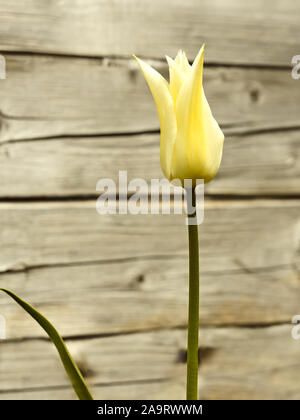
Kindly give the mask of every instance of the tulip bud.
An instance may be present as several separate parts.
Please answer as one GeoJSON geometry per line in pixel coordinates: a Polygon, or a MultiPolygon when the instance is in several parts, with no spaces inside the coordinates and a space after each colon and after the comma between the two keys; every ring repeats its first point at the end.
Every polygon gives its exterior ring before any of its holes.
{"type": "Polygon", "coordinates": [[[182,184],[186,178],[191,180],[202,179],[206,183],[213,179],[217,173],[221,162],[224,136],[218,124],[212,114],[203,90],[202,81],[204,54],[204,47],[203,45],[191,66],[184,52],[180,50],[174,60],[167,57],[169,68],[170,79],[169,83],[154,69],[147,63],[135,57],[142,71],[151,91],[157,107],[159,117],[161,137],[160,144],[160,157],[161,167],[165,177],[171,181],[175,179],[180,179],[182,184]]]}

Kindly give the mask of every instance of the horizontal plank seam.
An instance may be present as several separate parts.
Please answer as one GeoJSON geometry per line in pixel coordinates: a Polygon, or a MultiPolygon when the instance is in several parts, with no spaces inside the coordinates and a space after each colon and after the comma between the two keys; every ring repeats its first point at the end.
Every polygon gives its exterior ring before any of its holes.
{"type": "MultiPolygon", "coordinates": [[[[300,125],[296,124],[295,125],[287,126],[268,127],[264,128],[252,129],[246,129],[245,131],[237,132],[235,131],[231,133],[229,129],[228,132],[225,132],[226,135],[233,137],[246,137],[256,135],[274,133],[296,131],[300,130],[300,125]]],[[[236,127],[238,128],[238,124],[236,127]]]]}
{"type": "MultiPolygon", "coordinates": [[[[41,196],[39,195],[31,197],[26,196],[12,197],[8,197],[4,196],[0,197],[0,204],[11,204],[18,203],[22,204],[29,203],[37,204],[42,203],[69,202],[88,201],[95,200],[99,196],[101,192],[96,192],[93,194],[73,194],[57,195],[41,196]]],[[[218,201],[229,201],[264,200],[264,199],[272,201],[273,200],[299,200],[300,194],[293,194],[289,193],[283,194],[281,191],[279,194],[269,193],[271,194],[257,192],[252,194],[240,192],[224,194],[210,192],[205,194],[205,198],[210,200],[211,202],[218,201]]],[[[134,195],[134,192],[128,193],[127,195],[128,199],[134,195]]],[[[146,198],[146,195],[140,193],[141,198],[146,198]]],[[[116,199],[119,200],[119,193],[116,193],[116,199]]],[[[170,199],[174,198],[172,194],[170,194],[170,199]]]]}
{"type": "MultiPolygon", "coordinates": [[[[72,133],[68,134],[47,137],[39,137],[25,138],[15,139],[0,141],[0,147],[5,145],[12,144],[27,143],[29,142],[58,140],[71,139],[77,139],[75,138],[82,139],[100,138],[119,137],[131,137],[145,135],[155,135],[153,134],[159,135],[161,131],[157,128],[152,130],[144,130],[128,132],[117,132],[113,133],[111,132],[107,133],[77,134],[72,133]]],[[[20,121],[25,118],[19,117],[20,121]]],[[[12,116],[7,119],[14,119],[12,116]]],[[[0,113],[0,119],[1,117],[1,111],[0,113]]]]}
{"type": "MultiPolygon", "coordinates": [[[[162,378],[145,379],[135,380],[118,381],[106,382],[102,382],[90,384],[93,388],[100,387],[124,386],[132,385],[157,383],[161,383],[169,381],[172,378],[166,377],[162,378]]],[[[43,391],[58,390],[67,389],[71,389],[71,385],[49,385],[51,386],[31,387],[27,388],[7,389],[0,389],[0,394],[2,395],[8,393],[17,393],[28,392],[43,391]]]]}
{"type": "MultiPolygon", "coordinates": [[[[103,64],[106,65],[105,60],[119,60],[130,63],[132,62],[133,58],[131,55],[124,55],[108,54],[104,55],[84,54],[72,54],[48,52],[39,52],[27,49],[26,51],[16,50],[14,51],[10,50],[6,50],[2,48],[1,53],[6,56],[22,55],[27,56],[33,56],[48,57],[70,59],[89,59],[103,61],[103,64]]],[[[279,70],[283,70],[292,69],[292,66],[289,64],[284,65],[273,63],[275,64],[257,63],[252,64],[252,63],[235,62],[231,63],[207,59],[205,63],[206,67],[226,67],[254,69],[279,70]]],[[[139,54],[139,57],[146,60],[150,60],[154,62],[167,64],[165,58],[165,57],[160,58],[147,55],[143,55],[139,54]]]]}
{"type": "MultiPolygon", "coordinates": [[[[94,133],[90,133],[86,134],[82,133],[77,134],[73,133],[53,136],[38,137],[14,139],[0,141],[0,147],[5,145],[18,143],[25,143],[37,141],[53,141],[61,139],[77,139],[75,138],[83,139],[113,137],[126,137],[124,138],[135,136],[160,134],[159,128],[151,130],[130,131],[122,132],[94,133]]],[[[244,131],[236,131],[236,129],[242,129],[242,127],[237,124],[229,124],[221,125],[221,126],[226,136],[235,137],[245,137],[262,134],[296,131],[300,130],[300,125],[283,126],[252,129],[247,129],[244,131]]],[[[18,119],[20,120],[31,119],[31,117],[23,117],[3,116],[0,110],[0,118],[9,119],[18,119]]]]}
{"type": "MultiPolygon", "coordinates": [[[[152,332],[176,330],[186,330],[188,324],[184,324],[175,326],[151,328],[145,328],[138,330],[126,331],[122,331],[114,333],[96,334],[88,336],[82,335],[64,336],[64,340],[67,342],[70,341],[79,341],[93,339],[121,336],[128,335],[144,334],[148,334],[152,332]]],[[[291,324],[291,320],[275,321],[271,322],[259,323],[246,323],[242,324],[228,323],[201,323],[200,319],[200,329],[206,329],[215,328],[213,329],[223,328],[250,329],[269,328],[284,325],[291,324]]],[[[50,341],[47,337],[46,341],[50,341]]]]}
{"type": "MultiPolygon", "coordinates": [[[[36,270],[55,269],[55,268],[72,267],[85,266],[124,263],[140,261],[163,260],[169,260],[186,259],[189,254],[157,254],[134,257],[129,257],[109,259],[84,261],[67,262],[47,264],[27,265],[23,264],[21,268],[9,268],[0,272],[0,280],[2,275],[3,276],[25,273],[36,270]]],[[[293,264],[283,264],[270,266],[256,267],[255,268],[243,266],[237,261],[236,262],[240,267],[236,269],[210,270],[201,271],[202,274],[222,275],[247,273],[256,274],[275,271],[281,269],[293,268],[292,269],[297,271],[297,267],[293,264]]]]}
{"type": "MultiPolygon", "coordinates": [[[[137,330],[126,330],[117,332],[74,335],[64,335],[62,339],[66,342],[81,341],[110,338],[124,336],[142,334],[148,334],[153,332],[181,330],[186,330],[187,324],[182,325],[152,328],[144,328],[137,330]]],[[[245,329],[263,329],[276,327],[278,326],[291,325],[291,320],[274,321],[262,323],[243,323],[239,324],[231,323],[204,323],[202,324],[200,319],[200,329],[245,329]]],[[[51,342],[48,337],[38,336],[28,336],[26,337],[14,338],[1,341],[2,346],[27,342],[41,341],[46,342],[51,342]]]]}
{"type": "Polygon", "coordinates": [[[186,255],[175,254],[177,256],[171,255],[148,255],[136,257],[130,257],[111,259],[96,260],[84,261],[79,261],[67,263],[40,264],[34,265],[28,265],[22,264],[22,268],[11,268],[4,270],[0,272],[0,277],[5,274],[6,275],[18,273],[26,273],[30,271],[37,270],[56,268],[65,267],[70,267],[85,266],[96,265],[111,264],[132,262],[156,259],[163,259],[161,260],[169,259],[186,258],[186,255]]]}

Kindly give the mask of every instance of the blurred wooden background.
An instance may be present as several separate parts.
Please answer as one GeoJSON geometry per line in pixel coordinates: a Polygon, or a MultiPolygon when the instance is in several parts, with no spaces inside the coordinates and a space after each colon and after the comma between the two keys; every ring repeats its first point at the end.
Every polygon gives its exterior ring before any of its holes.
{"type": "MultiPolygon", "coordinates": [[[[300,341],[291,339],[291,318],[300,312],[299,238],[300,222],[299,146],[300,142],[300,82],[291,78],[291,58],[300,53],[300,3],[296,0],[226,0],[167,0],[0,0],[0,50],[7,62],[7,79],[0,81],[0,285],[12,289],[43,312],[59,328],[97,399],[127,399],[184,398],[187,301],[187,234],[183,216],[99,216],[95,209],[97,179],[104,177],[117,178],[119,169],[128,170],[128,178],[157,178],[162,176],[159,165],[159,124],[152,98],[143,78],[131,57],[132,52],[146,59],[167,76],[164,54],[174,56],[179,48],[183,48],[191,61],[204,41],[206,46],[205,89],[210,104],[226,135],[223,161],[219,175],[207,188],[205,222],[200,228],[201,266],[200,396],[204,399],[300,399],[300,341]]],[[[7,339],[0,342],[0,399],[75,398],[54,348],[38,326],[6,296],[0,296],[0,313],[7,318],[7,339]]]]}

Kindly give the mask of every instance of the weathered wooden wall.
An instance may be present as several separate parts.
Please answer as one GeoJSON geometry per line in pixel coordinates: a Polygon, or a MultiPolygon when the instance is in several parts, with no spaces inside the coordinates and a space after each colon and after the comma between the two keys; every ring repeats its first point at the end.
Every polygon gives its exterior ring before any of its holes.
{"type": "MultiPolygon", "coordinates": [[[[200,396],[206,399],[237,398],[300,399],[300,342],[291,338],[291,318],[300,312],[299,249],[300,217],[299,149],[300,141],[300,82],[291,78],[291,57],[300,53],[300,4],[295,0],[220,1],[216,0],[99,0],[52,0],[0,0],[0,50],[7,62],[7,79],[0,81],[0,284],[17,292],[48,316],[62,333],[97,398],[158,398],[184,398],[187,297],[187,247],[186,228],[183,216],[99,216],[95,211],[96,181],[103,177],[117,178],[119,169],[128,169],[128,177],[157,178],[161,176],[159,164],[159,124],[151,96],[131,56],[133,52],[147,59],[166,76],[165,54],[174,55],[179,47],[185,49],[191,61],[202,43],[206,42],[205,88],[209,102],[226,135],[222,167],[216,179],[207,186],[205,221],[200,230],[201,266],[200,396]]],[[[0,296],[0,313],[7,318],[7,339],[0,342],[0,399],[57,398],[75,398],[54,348],[37,325],[6,296],[0,296]]]]}

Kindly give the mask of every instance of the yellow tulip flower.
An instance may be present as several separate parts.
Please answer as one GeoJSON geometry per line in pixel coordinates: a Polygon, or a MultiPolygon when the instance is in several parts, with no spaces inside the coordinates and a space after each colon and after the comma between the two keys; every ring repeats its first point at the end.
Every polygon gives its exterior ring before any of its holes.
{"type": "Polygon", "coordinates": [[[202,81],[204,54],[204,47],[203,45],[191,66],[184,52],[180,50],[174,60],[166,56],[169,67],[170,80],[169,84],[155,69],[139,58],[135,57],[142,70],[151,91],[156,104],[159,116],[161,136],[160,147],[160,160],[162,169],[165,176],[168,180],[179,179],[183,183],[185,179],[203,179],[205,183],[213,179],[217,173],[221,162],[224,136],[218,124],[212,114],[203,90],[202,81]]]}

